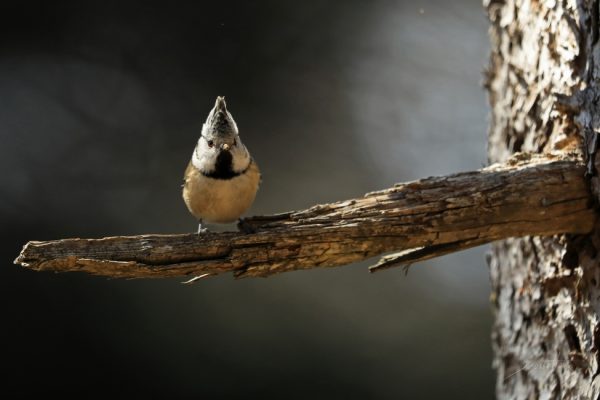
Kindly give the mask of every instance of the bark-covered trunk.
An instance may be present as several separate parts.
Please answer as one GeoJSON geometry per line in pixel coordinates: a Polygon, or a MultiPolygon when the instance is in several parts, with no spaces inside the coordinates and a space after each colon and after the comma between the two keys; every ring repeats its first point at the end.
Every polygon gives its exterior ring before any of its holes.
{"type": "MultiPolygon", "coordinates": [[[[540,399],[597,399],[600,392],[600,282],[599,269],[600,231],[588,236],[558,236],[551,238],[529,237],[498,242],[493,246],[490,262],[492,293],[491,299],[495,317],[491,342],[495,353],[493,364],[497,371],[497,398],[540,399]]],[[[598,131],[598,80],[600,65],[596,44],[598,37],[598,1],[570,0],[489,0],[484,2],[490,19],[491,57],[486,79],[491,108],[491,124],[489,134],[489,158],[491,162],[502,161],[515,152],[581,151],[585,153],[593,152],[596,145],[595,136],[598,131]]],[[[590,179],[597,199],[597,177],[590,179]]],[[[594,170],[593,157],[590,171],[594,170]]]]}

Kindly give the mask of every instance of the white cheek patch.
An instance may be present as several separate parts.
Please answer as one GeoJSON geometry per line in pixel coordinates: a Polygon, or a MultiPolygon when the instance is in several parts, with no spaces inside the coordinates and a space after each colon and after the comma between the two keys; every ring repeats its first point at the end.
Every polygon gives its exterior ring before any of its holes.
{"type": "Polygon", "coordinates": [[[216,161],[217,154],[215,150],[210,149],[203,143],[203,139],[200,139],[193,153],[192,158],[192,163],[194,167],[203,172],[213,172],[216,161]]]}
{"type": "Polygon", "coordinates": [[[247,169],[250,162],[250,157],[249,153],[246,148],[238,138],[238,142],[237,146],[233,147],[232,152],[233,163],[232,168],[234,172],[239,172],[243,171],[247,169]]]}

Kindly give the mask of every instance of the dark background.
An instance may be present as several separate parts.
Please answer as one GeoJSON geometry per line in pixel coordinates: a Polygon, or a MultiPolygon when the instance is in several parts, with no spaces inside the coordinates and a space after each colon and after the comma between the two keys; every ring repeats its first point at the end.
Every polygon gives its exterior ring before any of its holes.
{"type": "Polygon", "coordinates": [[[400,269],[369,276],[365,263],[334,269],[296,272],[270,278],[234,281],[229,275],[182,287],[179,279],[122,281],[77,274],[34,273],[11,264],[27,240],[151,233],[182,233],[197,229],[180,196],[180,183],[203,122],[217,95],[225,95],[245,142],[263,170],[263,182],[251,214],[273,213],[351,197],[404,180],[477,168],[485,162],[486,100],[479,78],[487,56],[486,20],[478,0],[444,1],[377,1],[212,1],[148,3],[134,2],[18,2],[0,5],[0,235],[0,289],[2,304],[2,394],[73,394],[85,397],[128,395],[139,397],[282,398],[490,398],[493,394],[487,272],[482,248],[414,266],[406,277],[400,269]]]}

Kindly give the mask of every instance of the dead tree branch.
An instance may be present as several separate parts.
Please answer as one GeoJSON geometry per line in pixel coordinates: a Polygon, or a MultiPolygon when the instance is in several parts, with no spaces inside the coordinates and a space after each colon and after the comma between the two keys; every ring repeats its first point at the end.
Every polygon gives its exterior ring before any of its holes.
{"type": "Polygon", "coordinates": [[[518,154],[506,163],[494,165],[481,170],[425,179],[396,185],[388,189],[367,194],[361,198],[315,206],[305,210],[269,216],[247,218],[241,223],[243,232],[165,235],[148,235],[94,239],[70,239],[27,243],[15,263],[39,271],[81,271],[111,277],[138,278],[210,275],[231,272],[237,277],[262,276],[293,270],[344,265],[393,251],[402,251],[383,258],[372,270],[413,263],[508,237],[569,233],[582,234],[591,232],[596,217],[586,179],[584,164],[575,155],[536,155],[518,154]]]}

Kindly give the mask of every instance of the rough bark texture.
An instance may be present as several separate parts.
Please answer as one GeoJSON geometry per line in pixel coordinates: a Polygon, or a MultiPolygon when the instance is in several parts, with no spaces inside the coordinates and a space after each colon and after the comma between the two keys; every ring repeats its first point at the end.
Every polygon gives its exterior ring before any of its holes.
{"type": "MultiPolygon", "coordinates": [[[[600,392],[600,287],[599,265],[600,229],[587,236],[532,237],[507,240],[494,244],[490,260],[492,297],[495,319],[493,330],[494,366],[497,370],[497,397],[503,399],[596,399],[600,392]]],[[[598,36],[598,1],[569,0],[559,1],[510,0],[500,1],[484,1],[491,23],[490,33],[492,53],[486,81],[492,112],[489,140],[489,157],[492,162],[501,162],[517,151],[539,152],[579,148],[590,161],[588,172],[595,173],[594,154],[597,146],[598,104],[598,50],[595,46],[598,36]]],[[[592,181],[596,200],[598,196],[597,176],[592,181]]]]}
{"type": "Polygon", "coordinates": [[[69,239],[47,242],[29,242],[15,262],[36,270],[67,271],[83,271],[104,276],[134,278],[178,276],[232,272],[237,276],[266,276],[284,271],[342,265],[392,251],[405,250],[402,254],[385,257],[374,269],[415,262],[503,238],[533,234],[550,235],[566,232],[585,233],[592,231],[595,217],[588,185],[583,176],[586,167],[575,154],[545,155],[519,154],[503,164],[494,165],[482,170],[410,182],[347,201],[318,205],[306,210],[271,216],[249,218],[243,221],[243,228],[254,233],[233,232],[179,235],[151,235],[97,239],[69,239]]]}

